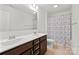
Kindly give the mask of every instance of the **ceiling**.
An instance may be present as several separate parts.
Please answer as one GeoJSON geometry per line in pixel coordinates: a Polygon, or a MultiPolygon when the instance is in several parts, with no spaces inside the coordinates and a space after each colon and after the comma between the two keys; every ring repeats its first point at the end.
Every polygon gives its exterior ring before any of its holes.
{"type": "MultiPolygon", "coordinates": [[[[50,13],[54,13],[63,11],[68,10],[70,10],[72,6],[71,4],[56,4],[60,7],[54,8],[54,6],[53,8],[54,4],[37,4],[39,8],[41,8],[45,10],[50,13]]],[[[26,12],[34,13],[33,12],[32,10],[28,8],[28,4],[12,4],[9,6],[15,7],[13,8],[17,8],[26,12]]]]}
{"type": "Polygon", "coordinates": [[[33,10],[31,10],[28,6],[28,4],[6,4],[8,5],[4,4],[6,6],[13,7],[11,8],[19,9],[19,10],[24,12],[27,13],[25,12],[33,14],[33,10]]]}
{"type": "MultiPolygon", "coordinates": [[[[60,11],[70,10],[72,6],[71,4],[57,4],[58,6],[57,8],[52,7],[54,6],[54,4],[38,4],[38,5],[40,8],[42,8],[48,11],[49,13],[53,12],[51,13],[60,12],[60,11]]],[[[55,5],[56,5],[56,4],[55,5]]]]}

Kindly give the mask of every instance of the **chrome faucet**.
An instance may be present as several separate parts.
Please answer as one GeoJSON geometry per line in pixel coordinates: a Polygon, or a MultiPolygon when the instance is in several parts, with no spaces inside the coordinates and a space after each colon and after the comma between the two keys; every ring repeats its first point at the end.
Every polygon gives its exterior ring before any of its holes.
{"type": "Polygon", "coordinates": [[[13,36],[9,36],[9,39],[15,39],[15,38],[14,34],[13,36]]]}
{"type": "Polygon", "coordinates": [[[37,32],[32,32],[35,34],[37,34],[37,32]]]}
{"type": "Polygon", "coordinates": [[[9,38],[10,39],[15,39],[15,35],[12,33],[10,33],[9,38]]]}

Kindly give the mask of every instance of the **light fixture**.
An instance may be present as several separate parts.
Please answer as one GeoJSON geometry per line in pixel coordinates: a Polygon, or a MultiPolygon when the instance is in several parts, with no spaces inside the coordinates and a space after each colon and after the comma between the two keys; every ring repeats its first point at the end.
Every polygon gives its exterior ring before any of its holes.
{"type": "Polygon", "coordinates": [[[57,5],[53,5],[54,8],[57,8],[59,6],[57,5]]]}
{"type": "Polygon", "coordinates": [[[35,12],[38,12],[38,6],[34,4],[30,5],[29,4],[29,8],[35,12]]]}

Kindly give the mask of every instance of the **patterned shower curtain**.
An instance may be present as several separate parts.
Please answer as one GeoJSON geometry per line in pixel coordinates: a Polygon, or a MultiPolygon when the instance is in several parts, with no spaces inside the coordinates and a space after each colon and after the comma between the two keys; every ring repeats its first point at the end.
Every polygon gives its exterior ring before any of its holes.
{"type": "Polygon", "coordinates": [[[62,46],[66,45],[66,47],[70,47],[71,42],[70,44],[71,36],[71,13],[67,13],[69,14],[57,15],[49,16],[47,21],[48,23],[47,24],[48,38],[52,39],[58,42],[58,43],[64,45],[62,46]]]}

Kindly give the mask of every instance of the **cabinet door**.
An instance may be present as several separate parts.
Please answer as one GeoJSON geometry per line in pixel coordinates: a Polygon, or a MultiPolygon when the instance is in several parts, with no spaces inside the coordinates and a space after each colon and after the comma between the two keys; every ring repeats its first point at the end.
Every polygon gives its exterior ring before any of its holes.
{"type": "Polygon", "coordinates": [[[46,39],[47,39],[47,35],[40,37],[40,41],[42,41],[46,39]]]}
{"type": "Polygon", "coordinates": [[[21,55],[32,55],[33,53],[33,49],[30,49],[26,51],[21,55]]]}
{"type": "Polygon", "coordinates": [[[41,56],[43,53],[44,55],[47,50],[47,40],[46,39],[41,42],[40,43],[40,52],[41,56]]]}

